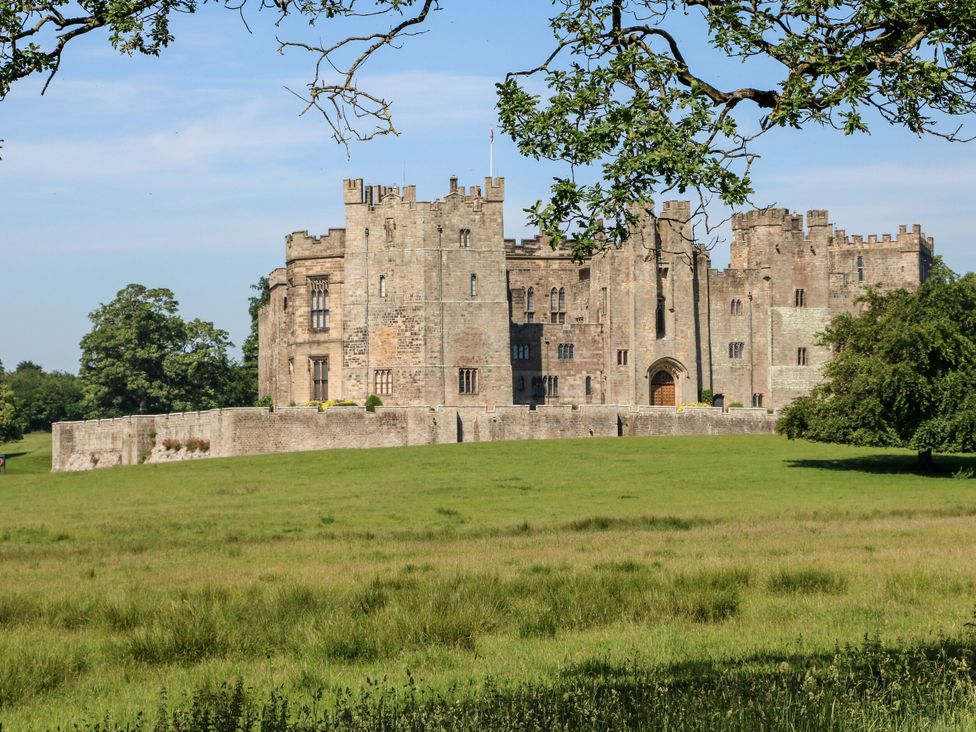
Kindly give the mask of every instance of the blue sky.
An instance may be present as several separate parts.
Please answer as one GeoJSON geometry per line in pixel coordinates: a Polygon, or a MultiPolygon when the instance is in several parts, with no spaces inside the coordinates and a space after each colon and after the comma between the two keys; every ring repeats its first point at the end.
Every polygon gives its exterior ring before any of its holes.
{"type": "MultiPolygon", "coordinates": [[[[42,98],[39,79],[20,84],[0,105],[0,137],[5,138],[0,174],[0,358],[7,369],[28,358],[48,367],[77,371],[79,338],[88,330],[87,314],[131,281],[174,290],[184,315],[214,321],[240,345],[249,327],[246,305],[250,283],[282,263],[284,234],[305,228],[317,233],[343,224],[340,180],[360,176],[375,184],[415,183],[423,200],[443,196],[453,173],[467,186],[487,176],[487,134],[495,122],[493,85],[510,69],[536,66],[547,47],[549,2],[447,2],[426,33],[368,66],[366,76],[372,88],[391,98],[400,136],[353,146],[351,159],[330,140],[322,120],[299,114],[302,105],[283,87],[301,88],[310,76],[311,60],[300,53],[278,54],[271,14],[248,16],[254,34],[248,34],[235,14],[212,6],[173,22],[176,43],[158,59],[120,57],[101,36],[89,38],[68,51],[61,72],[42,98]]],[[[832,130],[776,131],[757,146],[763,156],[754,169],[758,203],[795,209],[830,208],[832,222],[852,234],[894,233],[899,224],[921,223],[951,267],[959,271],[976,270],[976,252],[968,243],[976,225],[976,144],[955,145],[875,124],[872,136],[848,138],[832,130]]],[[[531,236],[521,210],[543,194],[561,167],[520,159],[512,143],[498,133],[495,146],[495,174],[506,176],[506,235],[531,236]]],[[[730,83],[742,72],[705,55],[691,59],[703,71],[730,83]]],[[[331,37],[325,24],[313,32],[296,25],[279,33],[307,38],[331,37]]],[[[717,245],[712,263],[724,268],[728,259],[727,243],[717,245]]]]}

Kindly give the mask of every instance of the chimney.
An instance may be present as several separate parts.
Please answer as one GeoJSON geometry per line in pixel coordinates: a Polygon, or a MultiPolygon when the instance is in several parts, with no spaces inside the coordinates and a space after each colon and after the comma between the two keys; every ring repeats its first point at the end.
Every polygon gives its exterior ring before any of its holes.
{"type": "Polygon", "coordinates": [[[453,193],[457,192],[458,186],[458,177],[455,175],[450,177],[450,192],[453,193]]]}

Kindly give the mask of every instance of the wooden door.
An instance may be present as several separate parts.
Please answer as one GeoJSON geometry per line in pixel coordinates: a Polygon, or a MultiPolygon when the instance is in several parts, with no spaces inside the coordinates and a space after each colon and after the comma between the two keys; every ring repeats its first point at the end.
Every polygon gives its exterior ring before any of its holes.
{"type": "Polygon", "coordinates": [[[653,406],[675,406],[675,386],[674,377],[669,372],[661,370],[655,373],[651,380],[650,404],[653,406]]]}

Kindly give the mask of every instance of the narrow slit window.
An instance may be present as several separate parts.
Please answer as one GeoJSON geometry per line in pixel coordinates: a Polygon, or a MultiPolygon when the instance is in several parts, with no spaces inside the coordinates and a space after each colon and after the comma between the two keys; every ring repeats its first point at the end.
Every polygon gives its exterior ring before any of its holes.
{"type": "Polygon", "coordinates": [[[381,275],[379,279],[379,295],[382,299],[387,297],[387,280],[385,275],[381,275]]]}
{"type": "Polygon", "coordinates": [[[795,307],[805,307],[806,303],[805,290],[803,289],[795,289],[795,307]]]}
{"type": "Polygon", "coordinates": [[[478,293],[478,280],[476,274],[472,273],[470,276],[470,293],[471,297],[477,297],[478,293]]]}
{"type": "Polygon", "coordinates": [[[797,366],[804,366],[808,365],[808,356],[806,347],[801,347],[797,349],[797,366]]]}

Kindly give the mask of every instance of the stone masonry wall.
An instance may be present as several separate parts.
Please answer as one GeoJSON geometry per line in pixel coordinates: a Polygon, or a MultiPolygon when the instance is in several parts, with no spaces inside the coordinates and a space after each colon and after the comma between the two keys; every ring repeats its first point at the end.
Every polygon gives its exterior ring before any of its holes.
{"type": "Polygon", "coordinates": [[[56,423],[53,429],[52,470],[56,472],[89,470],[96,468],[278,452],[442,444],[488,441],[623,436],[773,433],[776,418],[765,410],[743,409],[723,413],[721,409],[648,407],[633,408],[609,405],[582,405],[577,408],[566,406],[540,406],[533,410],[526,406],[466,407],[380,407],[373,414],[360,407],[333,407],[321,413],[314,408],[235,408],[203,412],[56,423]],[[188,443],[207,446],[189,450],[188,443]]]}

